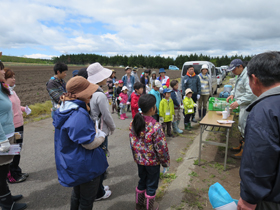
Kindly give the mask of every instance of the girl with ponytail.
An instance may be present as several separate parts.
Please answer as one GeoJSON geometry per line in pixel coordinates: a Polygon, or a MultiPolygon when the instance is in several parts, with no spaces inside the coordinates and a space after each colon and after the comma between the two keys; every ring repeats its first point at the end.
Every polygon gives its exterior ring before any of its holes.
{"type": "Polygon", "coordinates": [[[130,125],[130,143],[134,159],[138,166],[138,174],[140,179],[137,187],[136,188],[136,209],[142,209],[144,206],[146,210],[155,209],[159,209],[159,204],[155,200],[155,196],[159,181],[160,173],[160,165],[162,165],[165,169],[169,167],[170,163],[170,159],[167,145],[165,136],[160,123],[151,117],[155,114],[156,110],[156,99],[154,95],[148,94],[143,94],[139,99],[138,103],[139,109],[139,113],[136,114],[133,120],[130,125]]]}

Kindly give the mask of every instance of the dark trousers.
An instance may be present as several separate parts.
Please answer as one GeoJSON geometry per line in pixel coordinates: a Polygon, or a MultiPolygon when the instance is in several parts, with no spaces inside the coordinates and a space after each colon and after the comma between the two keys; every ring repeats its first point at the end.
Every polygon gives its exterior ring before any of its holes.
{"type": "Polygon", "coordinates": [[[153,166],[149,166],[139,165],[138,163],[138,175],[140,179],[137,188],[140,190],[146,190],[147,195],[152,196],[154,196],[156,193],[156,189],[157,191],[160,175],[160,165],[153,166]]]}
{"type": "Polygon", "coordinates": [[[170,121],[168,122],[166,122],[162,123],[163,132],[165,133],[166,127],[167,129],[167,135],[170,135],[168,136],[172,135],[171,130],[171,126],[172,122],[170,121]]]}
{"type": "Polygon", "coordinates": [[[73,187],[71,198],[71,205],[70,210],[92,210],[93,206],[93,203],[96,197],[97,191],[98,191],[98,187],[100,180],[100,176],[97,177],[92,180],[92,181],[73,187]]]}
{"type": "Polygon", "coordinates": [[[159,121],[159,116],[160,115],[156,114],[152,116],[158,123],[159,121]]]}
{"type": "Polygon", "coordinates": [[[98,189],[96,197],[98,199],[104,196],[106,192],[105,192],[103,184],[104,176],[105,173],[104,172],[101,176],[100,174],[99,186],[98,184],[98,189]]]}
{"type": "Polygon", "coordinates": [[[192,116],[192,114],[185,114],[184,117],[184,124],[190,123],[190,119],[192,116]]]}
{"type": "Polygon", "coordinates": [[[10,191],[6,181],[8,172],[9,172],[9,164],[4,164],[6,165],[1,165],[0,168],[0,196],[2,196],[8,194],[10,191]]]}
{"type": "MultiPolygon", "coordinates": [[[[192,98],[195,104],[197,101],[197,93],[193,93],[192,96],[192,98]]],[[[194,113],[192,115],[192,119],[194,119],[195,118],[196,108],[195,106],[194,108],[194,113]]]]}
{"type": "MultiPolygon", "coordinates": [[[[20,178],[22,171],[20,167],[19,166],[21,155],[19,154],[20,155],[15,155],[12,162],[10,164],[10,171],[13,178],[17,180],[19,178],[20,178]]],[[[23,138],[23,133],[24,129],[22,125],[21,127],[15,128],[15,132],[19,132],[21,134],[21,138],[16,140],[15,140],[17,144],[20,144],[22,148],[23,138]]]]}
{"type": "Polygon", "coordinates": [[[262,201],[258,203],[256,209],[257,210],[279,210],[280,208],[280,204],[278,203],[269,202],[265,201],[262,201]]]}

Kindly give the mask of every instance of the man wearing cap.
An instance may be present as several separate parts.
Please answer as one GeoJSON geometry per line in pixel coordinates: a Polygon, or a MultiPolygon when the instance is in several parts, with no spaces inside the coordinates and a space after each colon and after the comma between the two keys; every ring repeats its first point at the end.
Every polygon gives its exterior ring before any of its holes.
{"type": "Polygon", "coordinates": [[[161,96],[159,90],[162,86],[161,82],[159,80],[155,80],[153,83],[153,89],[148,93],[154,95],[156,98],[156,103],[157,111],[155,115],[152,117],[159,122],[159,105],[161,100],[161,96]]]}
{"type": "MultiPolygon", "coordinates": [[[[132,92],[133,92],[133,88],[135,81],[135,77],[131,75],[131,67],[127,66],[125,69],[126,75],[125,74],[122,78],[123,84],[124,87],[125,85],[128,89],[128,94],[127,92],[129,99],[132,92]]],[[[127,105],[127,111],[129,111],[130,105],[127,105]]]]}
{"type": "Polygon", "coordinates": [[[136,67],[134,67],[132,72],[131,75],[134,76],[135,80],[135,84],[137,82],[140,82],[140,80],[137,74],[138,68],[136,67]]]}
{"type": "Polygon", "coordinates": [[[164,68],[160,68],[159,71],[160,76],[156,79],[159,80],[162,84],[162,86],[166,86],[168,89],[170,84],[170,79],[167,75],[166,77],[166,72],[164,68]]]}
{"type": "MultiPolygon", "coordinates": [[[[201,83],[199,77],[195,74],[194,69],[195,68],[191,65],[189,66],[188,67],[187,72],[185,76],[183,77],[182,86],[182,92],[185,93],[185,90],[189,88],[193,91],[192,98],[195,104],[200,98],[201,90],[201,83]]],[[[192,118],[192,122],[197,123],[197,122],[195,119],[196,108],[194,108],[194,112],[191,117],[192,118]]]]}
{"type": "Polygon", "coordinates": [[[240,173],[241,182],[240,183],[240,199],[238,203],[238,210],[280,210],[280,151],[280,111],[279,107],[280,101],[280,52],[267,52],[254,56],[248,64],[247,73],[249,77],[249,83],[252,91],[258,98],[246,108],[249,113],[245,130],[245,135],[246,143],[244,146],[243,156],[241,160],[240,173]]]}
{"type": "Polygon", "coordinates": [[[238,76],[234,89],[232,90],[230,95],[226,100],[228,103],[230,99],[231,100],[235,99],[235,103],[234,101],[230,106],[231,109],[236,109],[240,105],[239,120],[238,127],[241,134],[242,138],[238,147],[235,147],[231,149],[236,152],[240,152],[236,154],[231,157],[240,159],[242,156],[243,151],[242,146],[242,142],[244,142],[244,134],[248,112],[246,112],[246,107],[250,104],[257,98],[253,93],[249,85],[249,78],[247,74],[247,69],[244,65],[241,59],[234,59],[230,64],[228,71],[232,71],[233,73],[234,74],[238,76]]]}

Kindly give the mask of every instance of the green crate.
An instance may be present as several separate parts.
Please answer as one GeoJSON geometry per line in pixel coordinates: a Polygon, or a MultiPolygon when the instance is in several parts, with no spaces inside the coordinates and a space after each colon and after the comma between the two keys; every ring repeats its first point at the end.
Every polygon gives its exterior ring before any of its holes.
{"type": "MultiPolygon", "coordinates": [[[[227,105],[226,98],[220,98],[210,97],[209,100],[208,110],[213,111],[224,111],[227,105]],[[219,100],[218,101],[218,103],[215,103],[215,99],[219,100]]],[[[238,108],[233,110],[233,112],[239,113],[239,106],[238,108]]],[[[233,102],[235,102],[235,99],[234,99],[231,101],[230,99],[229,104],[231,104],[233,102]]]]}

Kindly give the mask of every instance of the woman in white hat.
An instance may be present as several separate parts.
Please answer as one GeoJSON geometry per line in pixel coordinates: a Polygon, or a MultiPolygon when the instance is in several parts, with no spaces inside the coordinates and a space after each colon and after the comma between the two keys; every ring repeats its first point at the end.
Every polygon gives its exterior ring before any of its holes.
{"type": "Polygon", "coordinates": [[[207,103],[209,98],[210,92],[210,78],[208,74],[208,66],[207,64],[203,64],[201,68],[201,72],[198,76],[200,80],[201,84],[201,95],[198,101],[198,106],[199,118],[201,119],[206,115],[207,107],[207,103]],[[201,112],[202,110],[202,114],[201,112]]]}
{"type": "MultiPolygon", "coordinates": [[[[113,134],[116,127],[110,112],[109,109],[109,103],[107,97],[103,91],[101,87],[106,85],[107,79],[111,76],[112,72],[111,70],[103,67],[97,62],[92,64],[87,68],[88,76],[88,81],[99,86],[96,92],[92,96],[90,103],[90,113],[93,120],[99,120],[101,130],[106,134],[105,140],[102,146],[106,154],[108,154],[108,136],[113,134]]],[[[111,195],[111,191],[108,190],[108,186],[103,187],[103,180],[105,174],[103,174],[100,184],[99,190],[96,197],[96,200],[106,199],[111,195]]]]}

